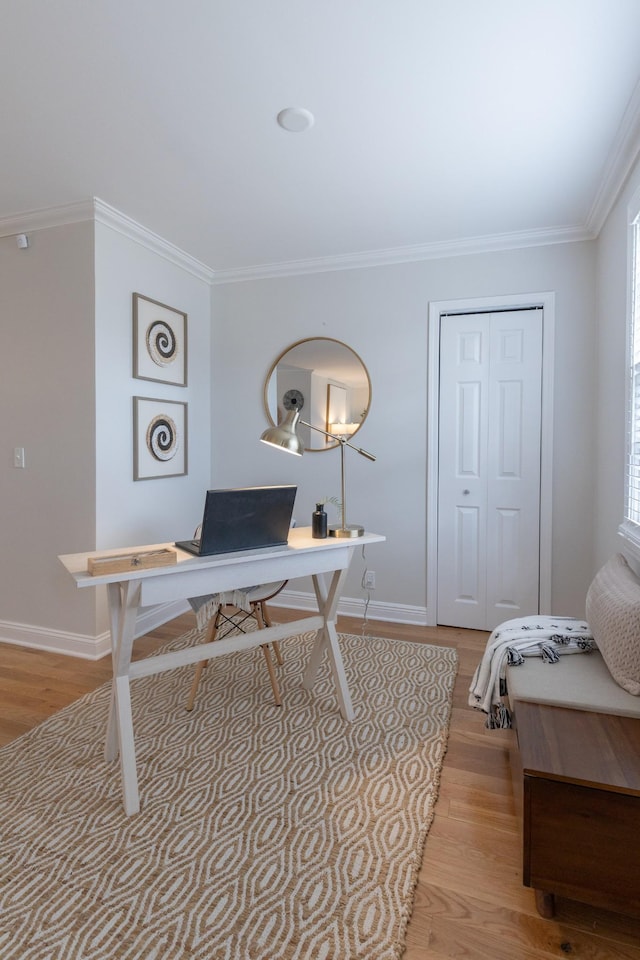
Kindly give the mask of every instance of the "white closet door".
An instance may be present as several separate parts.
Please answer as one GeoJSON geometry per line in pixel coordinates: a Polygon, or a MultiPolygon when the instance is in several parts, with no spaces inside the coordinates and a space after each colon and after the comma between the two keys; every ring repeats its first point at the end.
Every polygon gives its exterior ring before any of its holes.
{"type": "Polygon", "coordinates": [[[539,545],[541,421],[542,310],[526,310],[441,317],[440,343],[439,464],[438,473],[438,623],[489,630],[507,618],[538,612],[540,550],[539,545]]]}

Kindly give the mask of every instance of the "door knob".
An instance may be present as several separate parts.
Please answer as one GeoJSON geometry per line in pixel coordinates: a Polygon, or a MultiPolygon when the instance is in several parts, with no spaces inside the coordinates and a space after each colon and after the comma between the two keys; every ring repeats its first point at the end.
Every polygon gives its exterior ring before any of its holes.
{"type": "Polygon", "coordinates": [[[470,494],[470,490],[469,489],[465,489],[461,492],[464,493],[462,494],[466,496],[470,494]]]}

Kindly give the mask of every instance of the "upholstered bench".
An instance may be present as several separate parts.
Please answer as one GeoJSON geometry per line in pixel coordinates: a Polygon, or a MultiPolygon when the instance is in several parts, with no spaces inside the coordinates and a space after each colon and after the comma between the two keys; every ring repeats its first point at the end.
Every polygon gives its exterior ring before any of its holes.
{"type": "Polygon", "coordinates": [[[523,851],[523,882],[535,890],[538,909],[544,917],[553,917],[555,894],[635,916],[640,915],[640,645],[640,582],[621,555],[615,556],[597,573],[587,595],[587,620],[599,649],[589,653],[564,656],[552,664],[530,657],[524,665],[507,667],[507,697],[517,735],[518,751],[514,759],[515,789],[522,802],[523,851]]]}
{"type": "Polygon", "coordinates": [[[590,653],[563,657],[556,663],[551,665],[541,659],[529,658],[523,667],[507,667],[507,686],[509,707],[514,711],[518,701],[526,701],[566,708],[640,718],[640,697],[628,693],[613,678],[599,649],[590,653]]]}

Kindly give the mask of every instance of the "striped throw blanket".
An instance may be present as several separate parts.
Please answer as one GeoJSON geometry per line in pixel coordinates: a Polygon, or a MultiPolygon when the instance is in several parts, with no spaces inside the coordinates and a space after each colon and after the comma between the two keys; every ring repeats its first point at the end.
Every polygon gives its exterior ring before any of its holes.
{"type": "Polygon", "coordinates": [[[542,657],[545,662],[552,664],[558,661],[560,655],[589,652],[596,646],[588,622],[571,618],[542,616],[531,616],[506,621],[498,626],[490,635],[484,655],[475,672],[469,691],[469,705],[487,714],[486,724],[487,728],[502,728],[511,726],[511,715],[504,701],[506,694],[506,665],[523,665],[526,657],[542,657]]]}

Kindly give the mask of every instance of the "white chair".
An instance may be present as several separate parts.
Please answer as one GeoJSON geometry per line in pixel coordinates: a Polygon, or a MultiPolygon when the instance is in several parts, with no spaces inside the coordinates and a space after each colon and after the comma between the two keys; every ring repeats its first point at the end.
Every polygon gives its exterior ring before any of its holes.
{"type": "MultiPolygon", "coordinates": [[[[244,633],[248,631],[243,627],[249,619],[254,619],[260,629],[271,626],[271,622],[266,603],[282,591],[288,581],[255,586],[244,595],[246,610],[229,603],[220,602],[208,623],[204,642],[208,643],[237,631],[244,633]],[[218,633],[223,628],[223,634],[218,633]]],[[[270,651],[270,644],[262,644],[261,648],[264,655],[276,705],[281,706],[282,702],[278,683],[270,651]]],[[[202,674],[209,661],[203,660],[197,663],[193,681],[186,706],[187,712],[192,710],[202,674]]],[[[284,661],[277,641],[273,641],[272,645],[278,665],[282,665],[284,661]]]]}

